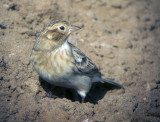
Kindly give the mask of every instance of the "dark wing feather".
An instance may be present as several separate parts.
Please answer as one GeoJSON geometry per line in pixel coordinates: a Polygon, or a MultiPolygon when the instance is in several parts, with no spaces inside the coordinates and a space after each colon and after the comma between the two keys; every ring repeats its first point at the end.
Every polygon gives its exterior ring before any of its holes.
{"type": "Polygon", "coordinates": [[[121,85],[113,81],[113,79],[111,79],[107,77],[106,77],[102,74],[101,74],[99,70],[93,62],[79,49],[75,46],[73,44],[69,43],[71,47],[76,66],[79,71],[78,73],[81,73],[85,75],[89,75],[89,76],[93,77],[93,81],[95,82],[100,81],[103,83],[107,83],[112,84],[119,87],[124,89],[125,88],[121,85]],[[99,78],[95,77],[98,76],[99,76],[99,78]]]}
{"type": "Polygon", "coordinates": [[[96,75],[96,74],[98,75],[99,74],[100,76],[101,72],[100,74],[99,70],[96,65],[92,62],[92,60],[87,57],[82,51],[75,46],[73,44],[69,43],[71,47],[72,52],[75,62],[75,64],[80,73],[83,73],[89,75],[96,75]]]}

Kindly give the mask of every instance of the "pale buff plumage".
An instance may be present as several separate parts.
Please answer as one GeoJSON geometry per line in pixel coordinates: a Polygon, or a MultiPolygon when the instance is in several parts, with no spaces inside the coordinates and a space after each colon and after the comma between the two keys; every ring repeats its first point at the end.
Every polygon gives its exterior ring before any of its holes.
{"type": "Polygon", "coordinates": [[[57,21],[53,21],[46,25],[41,32],[33,48],[31,55],[31,61],[36,71],[37,71],[41,78],[42,78],[49,83],[53,85],[58,86],[69,88],[72,88],[76,90],[82,98],[82,102],[83,102],[86,95],[89,91],[91,87],[94,82],[105,82],[116,85],[120,87],[123,87],[119,84],[114,82],[109,79],[104,77],[93,62],[79,49],[72,44],[68,42],[68,38],[71,33],[75,31],[81,29],[77,26],[72,25],[66,21],[62,21],[58,20],[57,21]]]}

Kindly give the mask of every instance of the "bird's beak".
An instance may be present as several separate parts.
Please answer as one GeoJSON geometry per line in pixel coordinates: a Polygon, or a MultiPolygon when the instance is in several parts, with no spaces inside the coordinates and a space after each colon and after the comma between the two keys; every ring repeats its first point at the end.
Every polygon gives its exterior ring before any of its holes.
{"type": "Polygon", "coordinates": [[[70,31],[73,32],[78,31],[76,30],[82,29],[80,27],[73,25],[71,25],[70,31]]]}

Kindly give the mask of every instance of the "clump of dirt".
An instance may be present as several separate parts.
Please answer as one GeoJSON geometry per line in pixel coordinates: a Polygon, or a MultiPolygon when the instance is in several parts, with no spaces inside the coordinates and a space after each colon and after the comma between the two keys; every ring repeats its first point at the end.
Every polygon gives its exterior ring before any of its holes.
{"type": "Polygon", "coordinates": [[[160,121],[160,63],[160,14],[159,1],[155,0],[151,1],[147,0],[136,1],[132,0],[125,1],[121,0],[112,0],[108,1],[104,0],[94,0],[90,1],[78,0],[73,1],[67,0],[55,1],[57,0],[33,0],[35,1],[17,0],[1,0],[0,3],[0,85],[0,120],[3,121],[87,121],[156,121],[160,121]],[[104,86],[100,85],[91,90],[91,91],[83,104],[76,100],[71,90],[57,87],[53,92],[59,98],[42,98],[49,89],[50,85],[40,80],[37,74],[29,63],[30,55],[33,45],[35,42],[37,35],[45,24],[56,19],[66,20],[75,25],[83,27],[80,31],[70,36],[70,41],[80,48],[86,55],[92,59],[106,76],[113,78],[125,87],[125,92],[108,85],[104,86]]]}

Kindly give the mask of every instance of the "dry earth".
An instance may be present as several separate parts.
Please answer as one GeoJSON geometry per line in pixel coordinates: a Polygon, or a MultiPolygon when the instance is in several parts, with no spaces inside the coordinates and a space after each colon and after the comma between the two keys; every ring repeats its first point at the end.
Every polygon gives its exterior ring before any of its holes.
{"type": "Polygon", "coordinates": [[[87,122],[96,121],[117,122],[154,121],[152,122],[160,121],[160,37],[160,0],[74,0],[60,0],[62,1],[52,0],[1,0],[0,3],[0,121],[9,122],[14,121],[45,121],[49,122],[54,121],[82,121],[87,122]],[[59,98],[41,98],[49,89],[50,85],[44,83],[40,81],[38,75],[28,63],[30,58],[30,54],[38,33],[45,24],[56,19],[66,20],[75,25],[83,27],[80,31],[74,34],[70,37],[70,41],[76,45],[94,61],[104,74],[114,79],[125,87],[125,92],[121,89],[117,89],[109,85],[104,86],[100,85],[91,91],[83,104],[76,100],[75,100],[71,91],[67,89],[57,87],[53,92],[59,98]]]}

